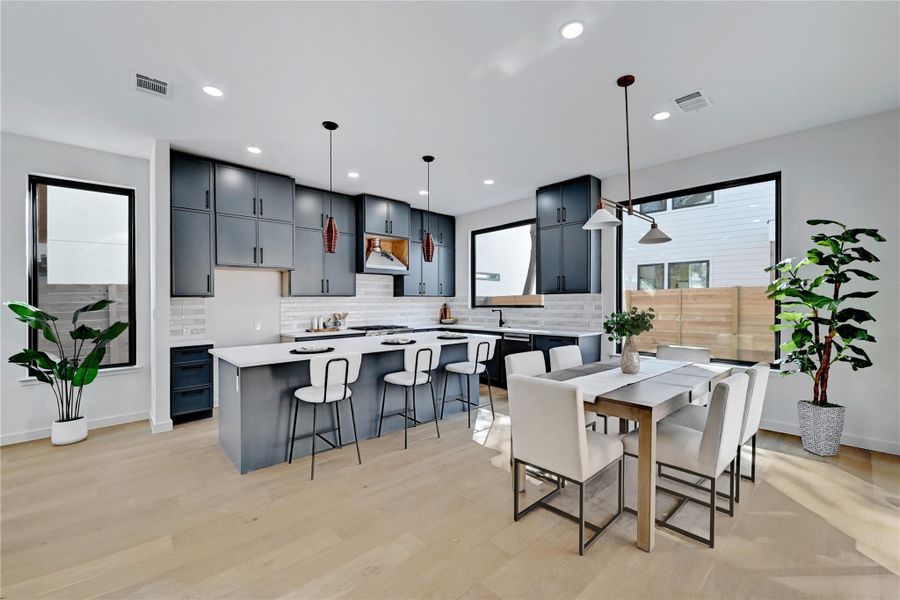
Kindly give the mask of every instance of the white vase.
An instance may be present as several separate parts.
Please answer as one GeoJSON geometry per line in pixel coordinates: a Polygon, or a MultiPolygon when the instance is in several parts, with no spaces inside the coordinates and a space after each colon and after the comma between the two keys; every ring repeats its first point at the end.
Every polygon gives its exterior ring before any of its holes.
{"type": "Polygon", "coordinates": [[[640,360],[638,351],[632,337],[629,336],[625,338],[622,349],[621,356],[621,369],[623,373],[630,374],[635,374],[639,372],[640,366],[640,360]]]}
{"type": "Polygon", "coordinates": [[[88,432],[87,419],[83,416],[76,419],[67,421],[54,421],[51,426],[51,441],[53,445],[66,445],[76,443],[86,439],[88,432]]]}

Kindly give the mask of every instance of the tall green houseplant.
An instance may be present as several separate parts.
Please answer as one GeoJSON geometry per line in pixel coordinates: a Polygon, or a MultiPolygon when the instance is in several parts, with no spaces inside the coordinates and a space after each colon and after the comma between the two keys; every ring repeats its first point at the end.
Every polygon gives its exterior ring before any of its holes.
{"type": "Polygon", "coordinates": [[[877,281],[877,276],[856,266],[862,263],[879,262],[878,258],[863,246],[864,241],[885,242],[876,228],[850,228],[840,222],[824,219],[807,220],[810,226],[821,226],[836,233],[819,232],[810,237],[816,246],[807,251],[805,259],[788,258],[765,270],[776,273],[776,278],[767,288],[767,296],[780,303],[779,323],[770,327],[774,331],[788,332],[791,337],[780,346],[784,354],[780,361],[789,365],[784,374],[803,373],[812,378],[812,400],[799,402],[800,423],[804,446],[807,450],[824,455],[836,454],[843,425],[844,407],[829,402],[828,387],[832,367],[838,363],[846,363],[854,371],[872,366],[872,361],[860,342],[876,342],[866,328],[866,323],[876,321],[868,311],[847,305],[852,301],[865,300],[875,295],[878,290],[845,292],[844,288],[856,280],[877,281]]]}
{"type": "Polygon", "coordinates": [[[43,351],[27,348],[9,357],[9,362],[27,368],[38,381],[48,384],[53,391],[56,401],[59,419],[52,424],[52,439],[55,444],[79,441],[87,435],[86,422],[80,413],[83,388],[95,380],[109,344],[128,328],[128,323],[116,322],[101,331],[77,322],[81,314],[105,309],[117,300],[101,300],[82,307],[74,312],[72,318],[73,330],[68,333],[72,340],[71,350],[67,351],[57,327],[57,317],[24,302],[16,301],[6,303],[18,320],[26,324],[56,346],[57,354],[53,356],[43,351]]]}

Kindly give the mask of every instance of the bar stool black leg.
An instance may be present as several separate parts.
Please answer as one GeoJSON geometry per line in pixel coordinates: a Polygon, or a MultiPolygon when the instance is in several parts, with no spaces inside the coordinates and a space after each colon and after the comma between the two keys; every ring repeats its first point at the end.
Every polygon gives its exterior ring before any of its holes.
{"type": "Polygon", "coordinates": [[[348,398],[351,415],[351,421],[353,429],[354,436],[354,440],[358,457],[358,464],[361,465],[362,464],[357,431],[355,419],[355,414],[353,406],[352,397],[348,398]]]}
{"type": "Polygon", "coordinates": [[[293,456],[295,443],[297,422],[299,410],[299,406],[300,402],[299,399],[295,398],[294,407],[293,424],[290,442],[288,463],[291,465],[293,456]]]}
{"type": "Polygon", "coordinates": [[[467,408],[467,427],[471,429],[471,420],[472,402],[470,390],[471,382],[469,377],[460,375],[465,387],[465,396],[467,408]]]}
{"type": "Polygon", "coordinates": [[[414,381],[412,388],[412,425],[414,428],[418,425],[416,405],[416,386],[414,381]]]}
{"type": "Polygon", "coordinates": [[[407,434],[408,427],[409,397],[409,389],[406,387],[404,387],[404,410],[403,414],[404,418],[404,449],[407,449],[408,445],[408,432],[407,434]]]}
{"type": "MultiPolygon", "coordinates": [[[[492,415],[492,419],[495,418],[495,411],[492,397],[492,393],[491,382],[489,374],[486,374],[488,390],[489,392],[489,399],[492,415]]],[[[478,383],[480,390],[480,379],[478,383]]]]}
{"type": "Polygon", "coordinates": [[[381,406],[380,417],[378,428],[377,437],[381,437],[382,430],[382,426],[384,415],[385,404],[386,396],[387,382],[383,382],[383,393],[381,406]]]}
{"type": "Polygon", "coordinates": [[[440,418],[443,419],[444,414],[445,400],[446,402],[447,385],[449,377],[449,372],[445,372],[442,400],[441,407],[440,418]]]}
{"type": "Polygon", "coordinates": [[[341,426],[340,411],[340,401],[334,402],[336,415],[335,419],[336,427],[336,432],[338,447],[341,448],[343,447],[342,440],[341,426]]]}
{"type": "Polygon", "coordinates": [[[429,377],[429,385],[432,397],[432,401],[434,410],[435,418],[434,420],[436,429],[437,437],[440,438],[440,434],[437,416],[437,411],[436,398],[434,390],[433,383],[429,377]]]}
{"type": "Polygon", "coordinates": [[[310,478],[312,480],[314,480],[315,457],[316,453],[317,421],[317,408],[318,404],[313,404],[312,441],[311,465],[310,478]]]}

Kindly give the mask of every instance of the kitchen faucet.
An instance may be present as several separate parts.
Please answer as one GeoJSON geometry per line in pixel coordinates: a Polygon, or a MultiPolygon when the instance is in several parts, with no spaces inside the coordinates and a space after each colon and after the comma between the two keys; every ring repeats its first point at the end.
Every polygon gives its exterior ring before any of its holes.
{"type": "Polygon", "coordinates": [[[496,312],[500,313],[499,316],[499,327],[503,327],[505,326],[505,322],[503,318],[502,311],[502,309],[492,309],[492,312],[496,312]]]}

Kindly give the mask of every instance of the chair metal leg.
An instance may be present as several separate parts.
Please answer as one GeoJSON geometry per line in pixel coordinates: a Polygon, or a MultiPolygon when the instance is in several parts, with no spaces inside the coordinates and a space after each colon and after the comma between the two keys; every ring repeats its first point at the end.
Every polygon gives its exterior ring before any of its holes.
{"type": "Polygon", "coordinates": [[[604,415],[603,417],[604,425],[604,434],[608,434],[608,420],[607,416],[604,415]]]}
{"type": "Polygon", "coordinates": [[[433,382],[429,378],[429,387],[431,392],[433,408],[435,417],[434,418],[435,425],[436,429],[437,437],[440,438],[440,434],[437,415],[437,409],[436,398],[433,385],[433,382]]]}
{"type": "Polygon", "coordinates": [[[578,483],[579,493],[579,516],[578,514],[579,522],[579,555],[584,556],[584,531],[585,527],[584,508],[584,483],[578,483]]]}
{"type": "Polygon", "coordinates": [[[618,472],[618,478],[619,476],[618,485],[618,514],[621,514],[624,508],[624,490],[625,468],[625,457],[623,456],[619,459],[618,472]]]}
{"type": "Polygon", "coordinates": [[[358,462],[360,465],[362,464],[357,431],[355,419],[355,414],[352,400],[351,396],[348,400],[350,408],[351,417],[351,421],[353,429],[354,436],[354,440],[358,457],[358,462]]]}
{"type": "Polygon", "coordinates": [[[709,546],[714,549],[715,521],[715,516],[716,512],[715,508],[716,504],[716,479],[712,477],[710,488],[710,514],[709,521],[710,529],[709,546]]]}
{"type": "Polygon", "coordinates": [[[403,415],[404,419],[404,449],[408,449],[408,423],[409,401],[409,388],[404,387],[404,410],[403,415]]]}
{"type": "Polygon", "coordinates": [[[739,444],[737,451],[735,461],[735,467],[736,471],[735,480],[735,491],[734,495],[735,499],[735,502],[740,503],[740,498],[741,466],[741,447],[739,444]]]}
{"type": "Polygon", "coordinates": [[[299,399],[295,398],[294,406],[293,425],[291,435],[289,451],[288,463],[291,464],[293,456],[295,443],[297,422],[300,402],[299,399]]]}
{"type": "Polygon", "coordinates": [[[595,420],[591,425],[592,431],[596,432],[597,430],[597,424],[595,420]]]}
{"type": "Polygon", "coordinates": [[[444,414],[444,410],[446,399],[447,389],[447,385],[449,377],[449,372],[445,371],[444,375],[445,375],[444,379],[443,392],[441,406],[440,418],[443,419],[444,414]]]}
{"type": "Polygon", "coordinates": [[[387,384],[386,380],[383,384],[383,391],[379,423],[378,428],[377,437],[381,437],[384,414],[386,396],[387,384]]]}
{"type": "Polygon", "coordinates": [[[315,458],[316,454],[317,420],[317,408],[318,404],[313,404],[312,440],[311,466],[310,477],[311,480],[314,480],[315,458]]]}
{"type": "Polygon", "coordinates": [[[755,483],[756,452],[756,440],[757,436],[755,433],[751,438],[751,473],[749,477],[741,476],[745,479],[755,483]]]}

